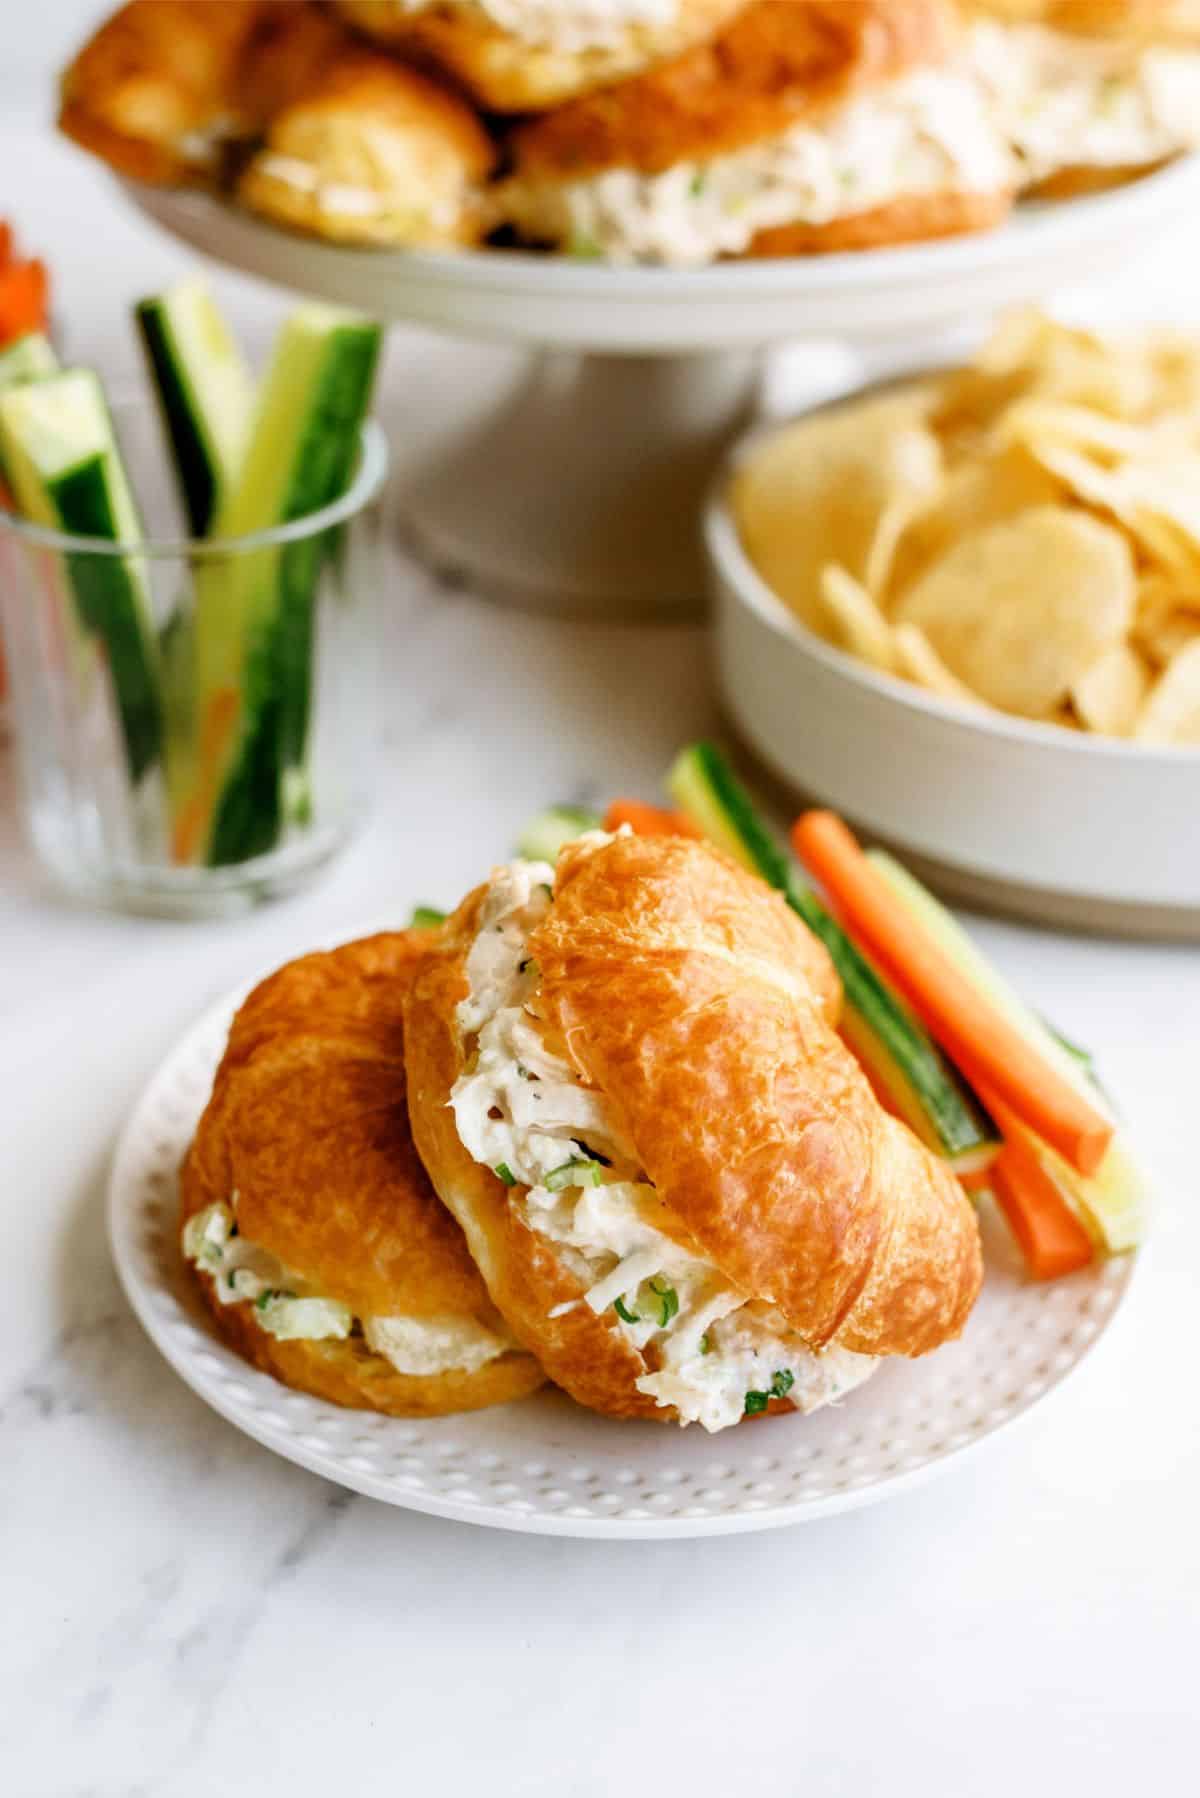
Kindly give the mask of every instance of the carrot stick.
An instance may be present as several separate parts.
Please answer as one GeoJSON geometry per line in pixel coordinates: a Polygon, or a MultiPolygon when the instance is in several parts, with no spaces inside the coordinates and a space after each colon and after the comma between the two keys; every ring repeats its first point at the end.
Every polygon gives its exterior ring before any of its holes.
{"type": "Polygon", "coordinates": [[[990,1086],[1018,1117],[1084,1175],[1096,1172],[1112,1137],[1114,1127],[1057,1073],[940,951],[920,926],[899,908],[886,883],[867,860],[847,826],[831,812],[805,812],[793,826],[792,839],[797,853],[825,888],[854,933],[906,996],[923,1023],[973,1086],[990,1086]]]}
{"type": "Polygon", "coordinates": [[[46,321],[47,295],[47,279],[44,265],[37,261],[11,263],[0,271],[0,345],[27,333],[44,328],[46,321]]]}
{"type": "Polygon", "coordinates": [[[625,824],[629,825],[635,834],[650,836],[672,835],[699,838],[701,833],[686,815],[679,811],[663,809],[632,799],[617,799],[610,804],[604,817],[604,830],[613,832],[625,824]]]}
{"type": "Polygon", "coordinates": [[[1007,1142],[990,1171],[992,1188],[1019,1245],[1032,1279],[1053,1280],[1091,1264],[1095,1250],[1085,1229],[1029,1146],[1021,1138],[1007,1142]]]}

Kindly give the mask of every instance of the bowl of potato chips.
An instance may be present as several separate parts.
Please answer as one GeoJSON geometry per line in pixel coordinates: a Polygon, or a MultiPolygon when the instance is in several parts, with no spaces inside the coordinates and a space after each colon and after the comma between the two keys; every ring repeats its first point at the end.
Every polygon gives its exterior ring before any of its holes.
{"type": "Polygon", "coordinates": [[[1026,312],[1005,319],[972,363],[887,384],[754,434],[737,447],[708,508],[707,539],[717,598],[718,663],[726,702],[745,737],[783,777],[928,861],[961,895],[1063,922],[1168,934],[1200,933],[1200,381],[1200,336],[1159,329],[1116,337],[1026,312]]]}

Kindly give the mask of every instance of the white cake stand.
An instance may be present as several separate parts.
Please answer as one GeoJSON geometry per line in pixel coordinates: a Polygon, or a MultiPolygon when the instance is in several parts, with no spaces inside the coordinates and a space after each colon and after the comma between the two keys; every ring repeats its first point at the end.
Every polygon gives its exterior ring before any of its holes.
{"type": "Polygon", "coordinates": [[[946,332],[1123,266],[1175,220],[1190,229],[1200,191],[1200,163],[1193,157],[1110,193],[1048,207],[1023,208],[1003,228],[985,235],[866,253],[718,265],[695,270],[617,267],[511,252],[420,253],[335,247],[276,229],[209,196],[123,184],[140,210],[203,253],[284,287],[484,343],[418,370],[406,400],[399,503],[407,525],[433,561],[521,604],[575,614],[685,615],[697,611],[705,589],[698,526],[701,495],[721,450],[761,400],[764,349],[801,338],[813,345],[810,386],[828,392],[850,385],[861,367],[854,352],[917,341],[945,349],[946,332]]]}

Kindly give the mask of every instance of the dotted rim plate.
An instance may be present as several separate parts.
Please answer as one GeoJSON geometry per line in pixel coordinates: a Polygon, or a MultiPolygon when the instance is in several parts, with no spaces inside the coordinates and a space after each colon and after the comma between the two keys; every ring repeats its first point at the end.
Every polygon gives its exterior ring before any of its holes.
{"type": "Polygon", "coordinates": [[[177,1247],[177,1168],[204,1105],[235,1008],[251,982],[209,1010],[166,1057],[133,1111],[117,1147],[109,1191],[109,1234],[114,1263],[131,1305],[156,1347],[194,1392],[251,1438],[333,1482],[401,1507],[506,1530],[585,1537],[685,1537],[778,1527],[874,1503],[931,1477],[1035,1405],[1076,1367],[1109,1323],[1129,1288],[1136,1256],[1118,1258],[1046,1287],[1024,1281],[1006,1230],[993,1214],[982,1213],[988,1279],[963,1338],[918,1362],[889,1361],[864,1387],[813,1417],[767,1417],[720,1434],[595,1416],[551,1389],[515,1404],[434,1420],[401,1420],[348,1410],[288,1389],[245,1363],[221,1342],[187,1278],[177,1247]]]}

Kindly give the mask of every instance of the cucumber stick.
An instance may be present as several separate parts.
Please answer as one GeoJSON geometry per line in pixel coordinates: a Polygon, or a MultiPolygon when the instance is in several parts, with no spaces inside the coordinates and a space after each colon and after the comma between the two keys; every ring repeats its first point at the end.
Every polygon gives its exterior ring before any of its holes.
{"type": "MultiPolygon", "coordinates": [[[[1093,1105],[1111,1117],[1111,1106],[1087,1071],[1091,1059],[1071,1050],[1037,1016],[995,968],[949,911],[904,867],[883,851],[869,850],[867,856],[899,902],[934,941],[939,949],[1049,1064],[1093,1105]]],[[[1147,1185],[1124,1133],[1118,1128],[1098,1171],[1090,1177],[1081,1175],[1030,1130],[1021,1132],[1067,1196],[1100,1247],[1112,1254],[1137,1246],[1144,1236],[1148,1204],[1147,1185]]]]}
{"type": "MultiPolygon", "coordinates": [[[[77,536],[136,543],[143,533],[100,383],[88,369],[48,374],[0,392],[0,451],[18,510],[32,522],[77,536]]],[[[63,559],[80,634],[102,646],[107,659],[131,776],[136,782],[158,759],[162,750],[163,718],[159,662],[146,570],[137,556],[66,554],[63,559]]]]}
{"type": "Polygon", "coordinates": [[[0,351],[0,390],[59,372],[58,359],[50,341],[41,333],[29,333],[12,342],[0,351]]]}
{"type": "Polygon", "coordinates": [[[926,1144],[961,1173],[975,1172],[991,1164],[1000,1142],[990,1119],[968,1087],[921,1026],[802,880],[791,858],[770,833],[718,748],[703,742],[680,753],[666,782],[672,798],[706,837],[782,893],[791,907],[828,949],[844,988],[843,1033],[876,1087],[926,1144]]]}
{"type": "Polygon", "coordinates": [[[189,278],[165,294],[138,302],[135,313],[173,454],[182,501],[192,535],[204,536],[237,482],[246,446],[254,404],[254,382],[238,345],[204,283],[189,278]]]}
{"type": "MultiPolygon", "coordinates": [[[[300,810],[305,796],[316,586],[329,545],[325,533],[217,563],[202,572],[198,585],[195,644],[199,762],[191,797],[176,821],[177,853],[215,865],[241,861],[272,847],[283,828],[285,793],[300,810]]],[[[301,308],[285,323],[260,391],[239,476],[216,513],[210,533],[216,540],[237,537],[303,518],[341,496],[352,475],[378,357],[380,327],[356,315],[314,303],[301,308]]]]}
{"type": "MultiPolygon", "coordinates": [[[[0,391],[36,380],[57,372],[59,368],[57,357],[48,339],[42,333],[29,333],[0,350],[0,391]]],[[[2,447],[0,443],[0,487],[7,488],[2,447]]],[[[0,504],[4,503],[4,495],[0,492],[0,504]]]]}
{"type": "Polygon", "coordinates": [[[587,832],[601,829],[602,821],[599,815],[585,808],[575,806],[561,805],[548,808],[527,823],[518,839],[517,852],[522,859],[556,863],[560,852],[566,843],[587,832]]]}

